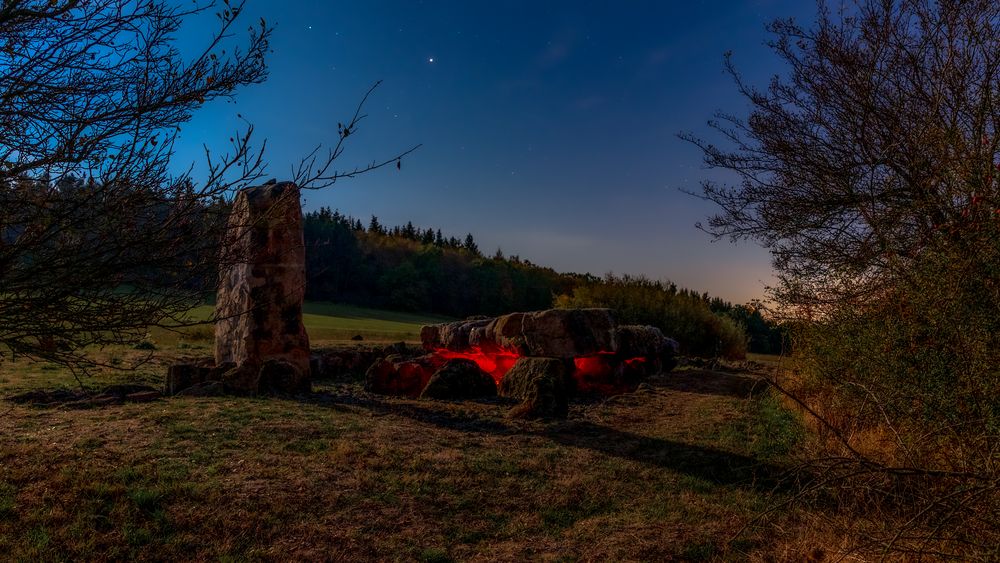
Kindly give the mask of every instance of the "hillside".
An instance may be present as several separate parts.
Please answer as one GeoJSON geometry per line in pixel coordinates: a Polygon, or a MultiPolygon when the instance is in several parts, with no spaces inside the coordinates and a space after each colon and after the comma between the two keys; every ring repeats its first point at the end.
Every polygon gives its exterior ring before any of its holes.
{"type": "Polygon", "coordinates": [[[708,294],[639,276],[606,276],[599,278],[589,274],[561,273],[513,255],[507,256],[499,249],[489,257],[481,252],[471,232],[462,239],[444,236],[440,229],[415,227],[411,222],[404,226],[386,227],[373,215],[367,227],[359,220],[325,208],[304,215],[308,299],[458,318],[562,307],[606,307],[616,309],[625,323],[654,325],[679,340],[685,353],[698,356],[742,358],[746,351],[761,353],[781,353],[785,344],[781,326],[764,315],[759,304],[735,305],[708,294]]]}

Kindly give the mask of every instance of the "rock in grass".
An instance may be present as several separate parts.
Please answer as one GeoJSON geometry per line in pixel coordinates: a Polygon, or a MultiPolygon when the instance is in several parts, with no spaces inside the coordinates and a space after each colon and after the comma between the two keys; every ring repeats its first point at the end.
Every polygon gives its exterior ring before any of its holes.
{"type": "Polygon", "coordinates": [[[259,389],[260,370],[249,363],[238,365],[230,362],[225,365],[232,366],[218,377],[218,380],[222,382],[226,392],[237,395],[251,395],[256,394],[259,389]]]}
{"type": "Polygon", "coordinates": [[[175,395],[187,388],[208,381],[220,381],[225,379],[225,374],[237,367],[235,363],[226,363],[219,365],[215,365],[211,358],[203,359],[174,364],[168,368],[163,394],[168,395],[175,395]]]}
{"type": "Polygon", "coordinates": [[[222,382],[218,381],[205,381],[186,388],[176,393],[176,396],[201,397],[210,397],[221,396],[225,394],[225,388],[222,382]]]}
{"type": "Polygon", "coordinates": [[[331,378],[357,374],[362,375],[379,357],[384,356],[381,351],[373,348],[352,347],[348,349],[327,350],[320,353],[320,359],[318,369],[312,373],[312,377],[320,377],[331,378]]]}
{"type": "Polygon", "coordinates": [[[305,287],[305,260],[299,187],[289,181],[243,189],[237,194],[229,216],[228,232],[233,235],[225,239],[216,306],[218,320],[215,325],[215,363],[221,365],[231,362],[253,374],[262,369],[268,360],[277,360],[295,366],[296,371],[271,366],[268,370],[278,370],[266,378],[242,377],[225,380],[227,388],[235,393],[252,395],[262,392],[297,393],[306,388],[310,372],[309,339],[301,319],[305,287]],[[269,384],[270,389],[259,389],[255,384],[269,384]]]}
{"type": "Polygon", "coordinates": [[[385,346],[382,351],[382,355],[387,357],[390,356],[397,355],[405,357],[410,355],[410,350],[405,342],[398,342],[385,346]]]}
{"type": "Polygon", "coordinates": [[[191,363],[178,363],[168,367],[164,389],[165,395],[174,395],[185,389],[202,381],[200,367],[191,363]]]}
{"type": "Polygon", "coordinates": [[[365,390],[374,393],[388,395],[407,396],[413,398],[418,397],[429,381],[431,377],[442,365],[442,361],[432,355],[426,355],[408,360],[399,355],[393,355],[386,358],[381,358],[375,361],[366,372],[365,390]]]}
{"type": "Polygon", "coordinates": [[[499,391],[501,396],[519,399],[523,402],[509,412],[508,416],[514,418],[566,418],[568,413],[568,391],[566,383],[566,365],[562,360],[554,358],[525,357],[519,359],[507,373],[501,382],[499,391]]]}
{"type": "Polygon", "coordinates": [[[156,400],[162,397],[162,393],[155,391],[141,391],[139,392],[131,393],[125,396],[125,399],[132,402],[148,402],[156,400]]]}
{"type": "Polygon", "coordinates": [[[432,375],[426,386],[421,393],[420,398],[456,400],[495,396],[497,392],[496,385],[492,377],[481,369],[474,361],[466,359],[451,359],[432,375]]]}
{"type": "Polygon", "coordinates": [[[259,393],[273,393],[277,394],[301,392],[306,393],[311,392],[311,384],[308,373],[304,373],[297,364],[281,359],[269,359],[264,361],[259,371],[257,387],[259,393]]]}

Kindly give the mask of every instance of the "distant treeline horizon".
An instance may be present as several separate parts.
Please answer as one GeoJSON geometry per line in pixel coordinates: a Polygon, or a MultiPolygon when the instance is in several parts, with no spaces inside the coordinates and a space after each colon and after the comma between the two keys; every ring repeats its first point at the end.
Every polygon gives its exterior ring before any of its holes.
{"type": "Polygon", "coordinates": [[[561,307],[609,307],[617,310],[621,322],[654,325],[679,341],[685,354],[741,358],[746,352],[781,353],[785,334],[778,324],[764,316],[758,304],[734,304],[717,297],[641,276],[562,273],[497,249],[491,256],[484,255],[470,232],[465,237],[445,236],[441,229],[417,227],[411,222],[396,226],[385,226],[374,215],[366,222],[325,207],[304,214],[304,233],[306,249],[307,298],[370,307],[443,315],[459,318],[561,307]]]}

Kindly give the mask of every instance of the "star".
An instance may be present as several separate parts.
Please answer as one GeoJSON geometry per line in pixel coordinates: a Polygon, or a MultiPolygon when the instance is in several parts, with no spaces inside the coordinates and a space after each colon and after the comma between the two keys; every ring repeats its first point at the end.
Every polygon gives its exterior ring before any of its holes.
{"type": "Polygon", "coordinates": [[[431,56],[428,60],[429,63],[433,63],[434,62],[434,58],[432,57],[431,56]]]}

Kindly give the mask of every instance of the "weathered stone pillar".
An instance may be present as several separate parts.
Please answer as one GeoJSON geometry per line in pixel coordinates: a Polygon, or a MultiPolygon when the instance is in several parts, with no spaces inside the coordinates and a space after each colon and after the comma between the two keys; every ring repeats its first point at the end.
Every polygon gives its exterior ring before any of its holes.
{"type": "Polygon", "coordinates": [[[237,367],[223,375],[227,388],[239,392],[296,392],[310,389],[309,340],[302,321],[302,307],[305,289],[305,260],[299,188],[290,181],[244,189],[237,196],[229,219],[228,238],[224,245],[216,312],[219,319],[215,326],[215,361],[217,365],[234,363],[237,367]]]}

